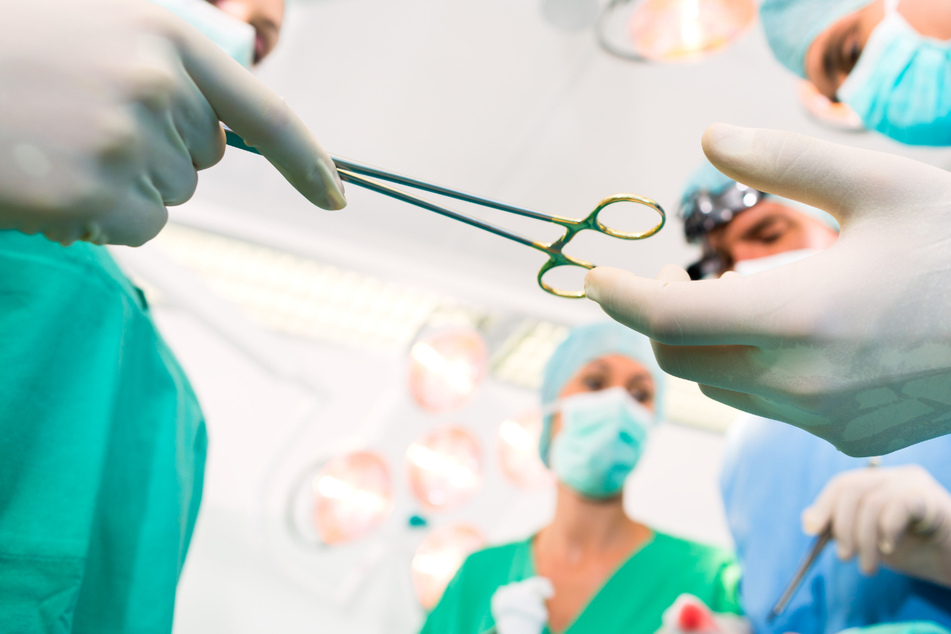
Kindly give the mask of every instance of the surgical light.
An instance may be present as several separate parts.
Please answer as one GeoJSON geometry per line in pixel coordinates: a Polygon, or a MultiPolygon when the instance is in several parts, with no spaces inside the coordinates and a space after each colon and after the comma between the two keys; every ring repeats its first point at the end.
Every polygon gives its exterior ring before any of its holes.
{"type": "Polygon", "coordinates": [[[425,537],[415,552],[411,565],[411,577],[416,595],[421,605],[427,610],[432,609],[438,602],[448,584],[468,555],[484,546],[485,539],[479,530],[469,525],[459,524],[435,529],[425,537]]]}
{"type": "Polygon", "coordinates": [[[691,61],[721,50],[740,37],[755,20],[756,6],[753,0],[612,0],[606,7],[598,21],[598,40],[602,48],[617,56],[631,60],[672,62],[691,61]]]}
{"type": "Polygon", "coordinates": [[[840,130],[861,131],[865,129],[860,117],[851,107],[844,103],[834,102],[819,92],[811,82],[804,80],[799,83],[798,94],[801,102],[809,114],[821,123],[840,130]]]}
{"type": "Polygon", "coordinates": [[[468,430],[459,426],[448,426],[431,431],[414,442],[408,449],[406,454],[409,482],[413,494],[420,503],[432,510],[445,510],[459,506],[471,498],[482,485],[482,450],[478,439],[468,430]]]}
{"type": "Polygon", "coordinates": [[[380,455],[367,451],[359,451],[333,458],[323,466],[313,480],[313,527],[324,543],[335,544],[354,540],[364,536],[382,524],[392,510],[393,504],[393,494],[391,478],[388,466],[380,455]]]}
{"type": "Polygon", "coordinates": [[[419,406],[432,413],[443,413],[457,409],[467,403],[475,394],[487,374],[487,350],[481,336],[476,330],[469,328],[454,328],[435,332],[417,341],[411,348],[409,378],[411,396],[419,406]]]}
{"type": "Polygon", "coordinates": [[[500,463],[503,473],[508,480],[520,488],[531,489],[547,485],[553,482],[552,473],[544,466],[539,454],[539,443],[542,427],[542,416],[539,410],[531,410],[506,419],[500,424],[498,432],[498,446],[500,463]]]}

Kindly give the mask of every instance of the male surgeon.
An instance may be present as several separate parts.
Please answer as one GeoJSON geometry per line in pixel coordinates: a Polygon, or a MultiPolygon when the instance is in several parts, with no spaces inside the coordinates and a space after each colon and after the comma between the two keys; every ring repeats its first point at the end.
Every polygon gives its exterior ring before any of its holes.
{"type": "MultiPolygon", "coordinates": [[[[849,628],[905,621],[930,621],[951,628],[951,496],[947,490],[951,485],[951,436],[940,437],[882,457],[877,468],[869,469],[867,460],[848,457],[824,441],[800,429],[772,420],[749,415],[734,423],[727,437],[721,483],[725,509],[742,569],[740,601],[756,632],[766,634],[792,632],[833,634],[849,628]],[[831,525],[835,541],[819,558],[782,614],[773,620],[769,614],[811,546],[812,535],[831,525]],[[886,522],[897,548],[882,554],[877,526],[886,522]],[[943,562],[949,574],[936,579],[932,562],[943,562]],[[806,510],[806,527],[811,534],[803,532],[800,516],[806,510]],[[887,567],[876,569],[883,558],[887,567]]],[[[834,244],[838,227],[829,214],[800,203],[758,191],[725,176],[707,163],[693,174],[680,202],[686,240],[701,244],[703,257],[688,269],[697,276],[755,275],[816,254],[834,244]]]]}
{"type": "Polygon", "coordinates": [[[175,3],[175,11],[193,21],[211,40],[164,8],[138,0],[0,0],[0,227],[0,322],[0,632],[148,633],[171,632],[176,586],[190,541],[200,501],[207,439],[202,414],[188,380],[158,333],[143,296],[97,242],[139,244],[151,238],[165,223],[165,206],[185,201],[195,188],[197,170],[214,164],[224,152],[223,120],[261,150],[314,203],[337,209],[345,203],[331,163],[295,114],[216,44],[250,64],[272,50],[284,5],[273,0],[233,0],[228,13],[200,0],[175,3]]]}

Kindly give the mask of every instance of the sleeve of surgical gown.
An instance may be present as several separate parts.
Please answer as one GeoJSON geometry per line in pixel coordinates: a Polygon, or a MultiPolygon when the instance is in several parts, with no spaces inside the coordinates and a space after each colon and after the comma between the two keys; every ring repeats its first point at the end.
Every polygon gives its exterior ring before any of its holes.
{"type": "Polygon", "coordinates": [[[81,244],[66,248],[37,236],[0,231],[0,632],[169,631],[171,624],[175,588],[200,496],[200,479],[204,432],[197,405],[163,356],[163,348],[132,287],[99,247],[81,244]],[[188,410],[188,421],[178,416],[188,410]]]}

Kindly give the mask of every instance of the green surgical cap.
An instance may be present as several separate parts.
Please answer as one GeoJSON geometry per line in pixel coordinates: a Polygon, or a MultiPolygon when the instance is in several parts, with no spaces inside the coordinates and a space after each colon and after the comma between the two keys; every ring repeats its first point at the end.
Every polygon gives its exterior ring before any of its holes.
{"type": "Polygon", "coordinates": [[[760,9],[760,15],[767,39],[776,58],[791,71],[806,79],[805,56],[809,47],[818,35],[841,18],[870,4],[873,0],[763,0],[760,9]]]}
{"type": "MultiPolygon", "coordinates": [[[[682,210],[689,201],[700,192],[707,192],[716,195],[737,182],[723,174],[706,160],[702,165],[695,170],[685,185],[680,204],[682,210]]],[[[792,209],[799,211],[820,221],[835,231],[840,231],[840,226],[834,217],[822,210],[794,200],[771,194],[766,194],[766,200],[772,200],[792,209]]]]}
{"type": "MultiPolygon", "coordinates": [[[[597,359],[614,354],[619,354],[634,360],[642,365],[650,372],[655,384],[654,402],[656,419],[662,420],[663,411],[665,376],[656,361],[648,338],[616,322],[599,322],[574,328],[551,356],[545,368],[541,392],[542,405],[546,410],[558,400],[558,396],[566,384],[587,364],[597,359]]],[[[545,411],[539,448],[542,459],[547,463],[551,432],[552,412],[545,411]]]]}

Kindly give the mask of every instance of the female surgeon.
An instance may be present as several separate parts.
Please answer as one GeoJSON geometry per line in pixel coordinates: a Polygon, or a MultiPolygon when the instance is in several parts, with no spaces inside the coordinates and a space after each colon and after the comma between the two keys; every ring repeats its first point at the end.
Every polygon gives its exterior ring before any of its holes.
{"type": "Polygon", "coordinates": [[[951,145],[951,3],[931,0],[764,0],[761,11],[764,28],[774,54],[787,68],[808,79],[827,97],[845,102],[859,114],[866,126],[907,144],[941,146],[951,145]]]}
{"type": "Polygon", "coordinates": [[[478,634],[494,628],[501,634],[542,632],[651,634],[660,628],[662,614],[683,592],[695,595],[716,612],[739,613],[736,597],[738,568],[730,553],[667,535],[635,521],[625,514],[622,501],[623,484],[636,465],[653,428],[661,416],[664,376],[654,362],[648,339],[613,322],[575,328],[547,363],[541,394],[547,414],[540,444],[541,456],[557,476],[557,501],[553,521],[528,539],[483,550],[468,557],[421,630],[426,634],[478,634]]]}

